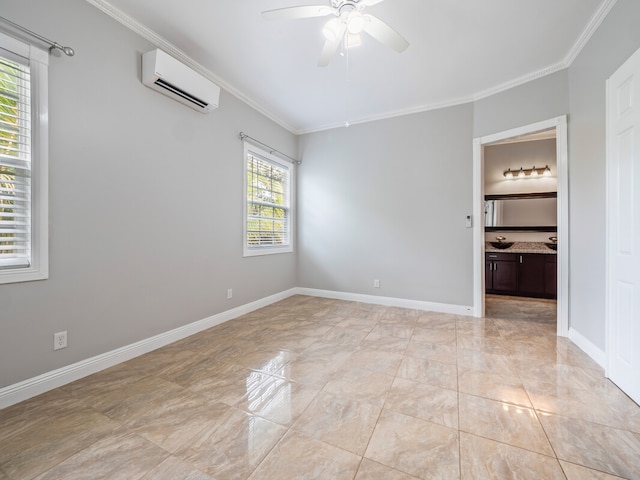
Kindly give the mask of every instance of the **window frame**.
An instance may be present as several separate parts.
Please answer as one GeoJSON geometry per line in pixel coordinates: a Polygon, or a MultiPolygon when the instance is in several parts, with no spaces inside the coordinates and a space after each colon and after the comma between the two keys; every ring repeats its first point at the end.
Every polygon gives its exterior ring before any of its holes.
{"type": "Polygon", "coordinates": [[[29,67],[31,84],[31,225],[31,238],[30,261],[29,265],[24,267],[0,268],[0,284],[23,282],[47,279],[49,275],[48,260],[48,115],[48,68],[49,56],[48,51],[0,32],[0,56],[11,58],[21,57],[29,67]]]}
{"type": "Polygon", "coordinates": [[[244,142],[243,157],[243,257],[247,257],[267,255],[289,253],[293,253],[294,209],[294,197],[295,165],[291,162],[284,160],[261,148],[245,140],[244,142]],[[257,157],[272,163],[287,170],[289,176],[288,181],[287,204],[286,208],[288,216],[287,221],[287,243],[280,246],[250,246],[247,241],[248,206],[249,202],[247,196],[249,155],[257,157]]]}

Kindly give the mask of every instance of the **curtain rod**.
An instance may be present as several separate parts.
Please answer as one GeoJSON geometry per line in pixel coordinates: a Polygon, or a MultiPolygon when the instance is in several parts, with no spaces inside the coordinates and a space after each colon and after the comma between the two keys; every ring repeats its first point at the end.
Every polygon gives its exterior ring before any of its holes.
{"type": "Polygon", "coordinates": [[[279,150],[275,149],[264,143],[248,135],[241,131],[238,136],[242,140],[249,139],[254,142],[267,148],[270,154],[276,153],[288,159],[299,166],[302,162],[301,161],[279,151],[279,150]]]}
{"type": "Polygon", "coordinates": [[[4,22],[8,24],[14,28],[33,37],[50,46],[49,52],[55,56],[60,56],[60,52],[64,53],[68,56],[74,56],[75,52],[74,49],[68,46],[63,46],[40,35],[7,19],[3,17],[0,17],[0,21],[4,22]]]}

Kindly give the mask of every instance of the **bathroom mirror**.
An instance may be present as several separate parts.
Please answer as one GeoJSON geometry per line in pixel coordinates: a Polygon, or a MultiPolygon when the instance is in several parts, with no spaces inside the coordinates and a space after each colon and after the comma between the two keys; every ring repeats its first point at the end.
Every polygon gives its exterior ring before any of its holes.
{"type": "Polygon", "coordinates": [[[557,192],[542,193],[507,195],[485,195],[485,231],[536,231],[553,232],[557,231],[557,192]]]}

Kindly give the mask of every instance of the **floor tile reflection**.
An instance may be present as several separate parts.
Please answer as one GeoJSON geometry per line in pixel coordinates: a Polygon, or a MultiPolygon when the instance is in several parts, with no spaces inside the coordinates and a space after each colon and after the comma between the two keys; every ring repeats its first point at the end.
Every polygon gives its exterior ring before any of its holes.
{"type": "Polygon", "coordinates": [[[640,479],[640,407],[603,376],[605,371],[568,339],[556,337],[555,301],[487,296],[487,318],[479,319],[457,315],[302,296],[292,297],[24,402],[0,411],[0,480],[100,478],[195,480],[343,479],[347,480],[486,479],[640,479]]]}

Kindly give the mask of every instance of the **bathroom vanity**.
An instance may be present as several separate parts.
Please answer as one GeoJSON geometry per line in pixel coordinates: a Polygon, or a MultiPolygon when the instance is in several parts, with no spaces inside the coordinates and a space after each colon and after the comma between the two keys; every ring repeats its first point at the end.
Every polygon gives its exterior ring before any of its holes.
{"type": "Polygon", "coordinates": [[[490,242],[485,245],[485,283],[486,293],[555,299],[557,295],[557,258],[556,251],[543,242],[516,242],[511,246],[505,249],[493,247],[490,242]]]}

